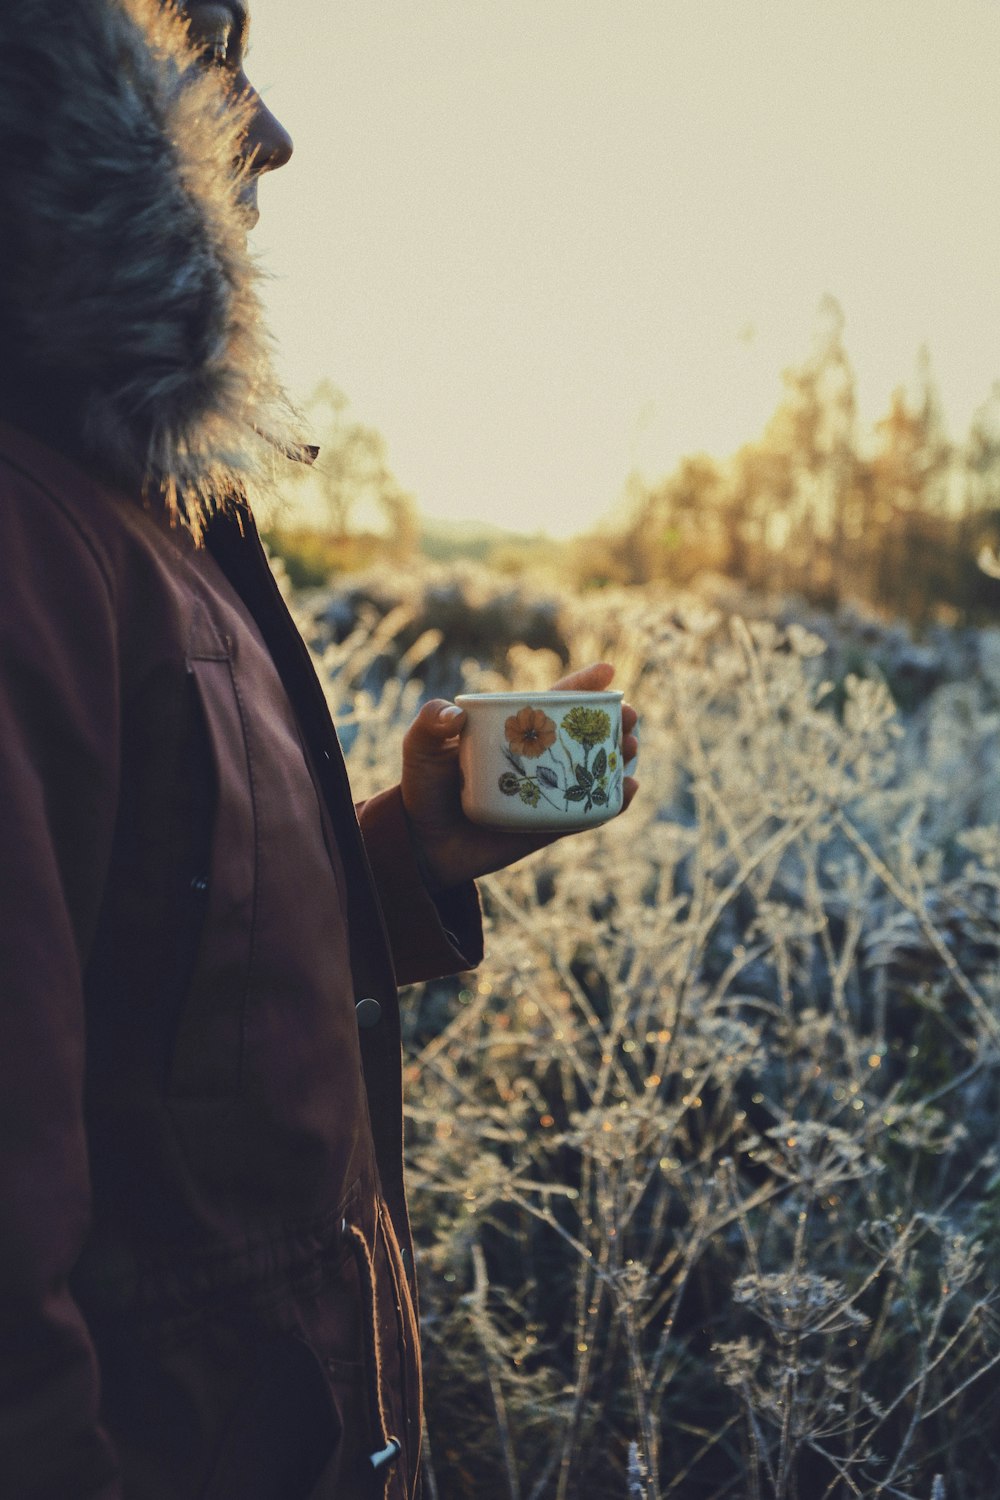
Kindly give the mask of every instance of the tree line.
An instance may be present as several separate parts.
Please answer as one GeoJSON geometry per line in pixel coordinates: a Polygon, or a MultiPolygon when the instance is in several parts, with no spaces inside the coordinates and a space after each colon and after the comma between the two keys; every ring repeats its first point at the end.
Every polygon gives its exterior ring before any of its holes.
{"type": "Polygon", "coordinates": [[[579,541],[575,568],[583,583],[668,581],[683,586],[708,571],[729,576],[758,591],[797,594],[828,609],[851,597],[920,625],[935,620],[970,624],[1000,615],[1000,582],[994,562],[1000,537],[1000,384],[977,413],[965,443],[955,444],[947,437],[926,354],[921,356],[914,390],[897,389],[869,441],[864,441],[858,420],[855,376],[845,347],[843,311],[832,297],[821,304],[813,347],[803,364],[784,372],[784,395],[761,436],[723,462],[701,455],[684,458],[672,474],[652,485],[634,476],[629,482],[625,521],[579,541]]]}

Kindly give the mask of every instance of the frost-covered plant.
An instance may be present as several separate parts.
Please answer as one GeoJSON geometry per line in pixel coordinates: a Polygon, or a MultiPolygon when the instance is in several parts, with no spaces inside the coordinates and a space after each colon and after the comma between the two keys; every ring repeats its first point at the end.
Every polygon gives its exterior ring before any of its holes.
{"type": "MultiPolygon", "coordinates": [[[[996,707],[981,696],[955,730],[975,749],[981,780],[953,779],[954,743],[931,700],[919,725],[901,719],[878,677],[826,678],[824,644],[802,626],[732,620],[692,602],[635,592],[563,603],[559,625],[577,663],[608,656],[641,713],[641,795],[628,815],[483,882],[489,951],[479,973],[404,996],[411,1204],[420,1258],[429,1439],[425,1484],[433,1497],[809,1500],[904,1496],[980,1500],[1000,1458],[1000,1160],[994,1150],[1000,1101],[1000,830],[980,815],[994,806],[996,707]]],[[[401,613],[363,620],[324,660],[359,796],[395,777],[399,728],[415,707],[438,641],[422,632],[412,583],[401,613]],[[354,688],[404,623],[411,646],[403,669],[377,696],[354,688]]],[[[551,652],[512,651],[508,674],[470,658],[447,690],[546,686],[560,671],[551,652]]]]}

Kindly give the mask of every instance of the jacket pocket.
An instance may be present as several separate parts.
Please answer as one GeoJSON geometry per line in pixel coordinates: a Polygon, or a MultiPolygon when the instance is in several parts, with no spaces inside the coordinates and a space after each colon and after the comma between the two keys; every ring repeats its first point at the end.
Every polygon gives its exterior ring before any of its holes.
{"type": "Polygon", "coordinates": [[[333,1397],[328,1376],[312,1348],[296,1334],[276,1335],[261,1348],[253,1371],[245,1387],[237,1411],[228,1428],[208,1482],[198,1500],[307,1500],[340,1462],[343,1418],[333,1397]]]}
{"type": "Polygon", "coordinates": [[[254,778],[243,709],[228,642],[219,637],[202,614],[193,628],[187,656],[187,676],[195,713],[199,718],[213,786],[212,808],[203,868],[191,871],[189,936],[194,938],[186,963],[187,980],[179,1009],[169,1064],[167,1091],[172,1099],[225,1100],[239,1093],[243,1074],[247,1006],[252,974],[258,891],[258,834],[254,778]]]}
{"type": "Polygon", "coordinates": [[[370,1463],[369,1452],[370,1446],[366,1440],[365,1389],[364,1372],[360,1363],[327,1361],[332,1401],[337,1415],[339,1438],[325,1465],[302,1500],[378,1500],[384,1489],[370,1463]]]}

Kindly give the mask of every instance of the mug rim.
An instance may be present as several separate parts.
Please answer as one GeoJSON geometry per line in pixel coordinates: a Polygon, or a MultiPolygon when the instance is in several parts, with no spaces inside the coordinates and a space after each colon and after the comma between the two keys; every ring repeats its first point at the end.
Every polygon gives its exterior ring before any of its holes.
{"type": "Polygon", "coordinates": [[[540,691],[464,693],[456,695],[453,700],[457,706],[494,703],[501,705],[516,703],[524,704],[543,703],[548,704],[571,703],[576,700],[585,700],[589,702],[603,701],[609,703],[620,703],[624,697],[623,690],[583,690],[569,689],[565,690],[549,689],[540,691]]]}

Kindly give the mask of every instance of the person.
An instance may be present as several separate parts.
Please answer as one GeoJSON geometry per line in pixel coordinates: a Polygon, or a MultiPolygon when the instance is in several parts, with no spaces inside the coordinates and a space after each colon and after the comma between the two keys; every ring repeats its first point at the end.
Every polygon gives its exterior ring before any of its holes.
{"type": "MultiPolygon", "coordinates": [[[[0,1192],[0,1494],[7,1500],[402,1500],[417,1493],[421,1419],[416,1292],[403,1180],[399,984],[469,969],[483,951],[474,877],[513,862],[546,840],[474,828],[461,816],[455,755],[461,712],[440,700],[425,704],[403,739],[401,782],[355,809],[322,689],[270,572],[247,498],[279,456],[307,458],[270,366],[247,241],[261,176],[289,161],[292,143],[245,78],[247,16],[242,1],[78,0],[24,0],[0,8],[0,1192]]],[[[613,669],[598,663],[567,681],[601,688],[613,669]]],[[[627,709],[625,754],[634,752],[634,710],[627,709]]]]}

